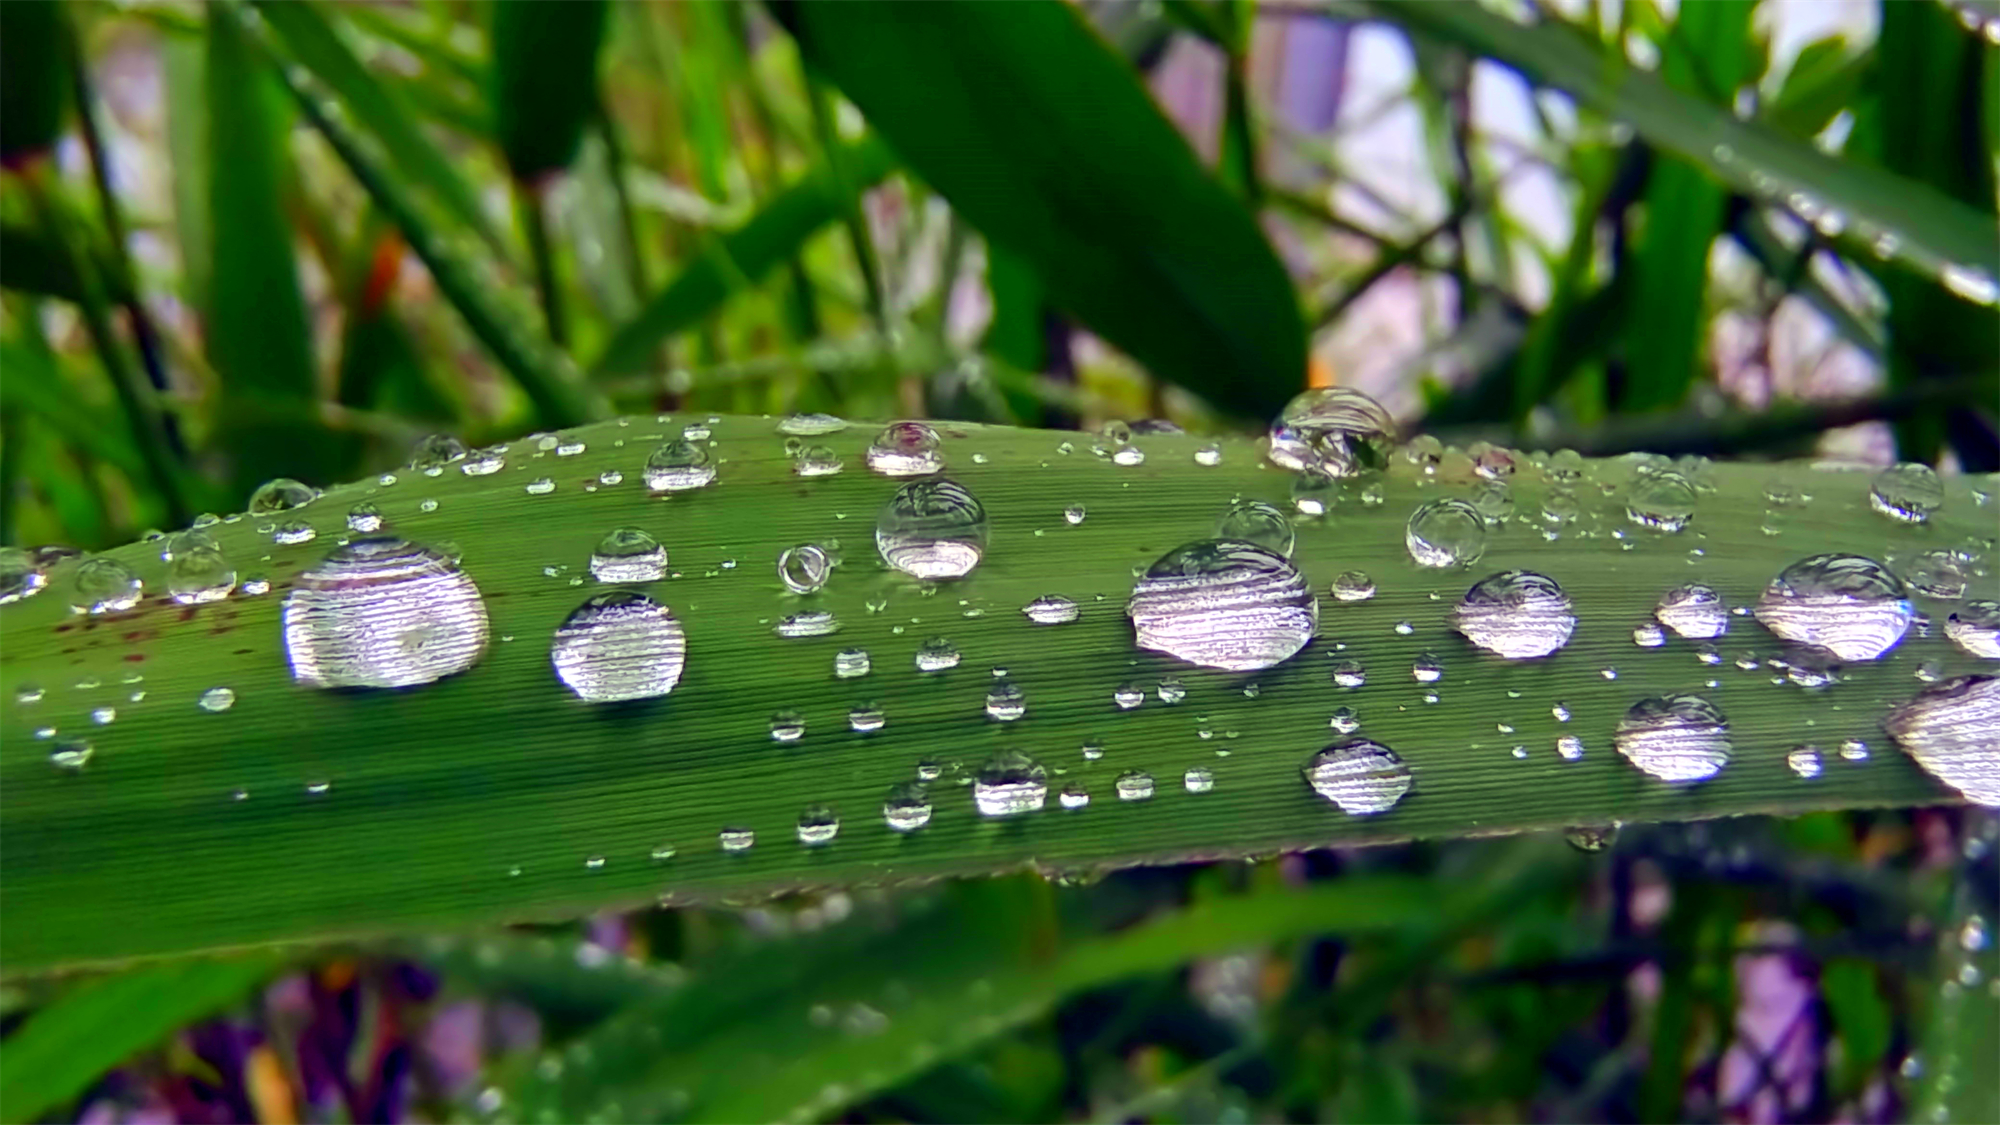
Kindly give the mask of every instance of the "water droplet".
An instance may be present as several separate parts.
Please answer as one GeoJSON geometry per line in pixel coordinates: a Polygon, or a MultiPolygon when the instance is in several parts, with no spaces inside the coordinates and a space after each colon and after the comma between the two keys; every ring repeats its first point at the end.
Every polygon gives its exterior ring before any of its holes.
{"type": "Polygon", "coordinates": [[[380,531],[384,525],[383,517],[378,507],[372,503],[362,502],[353,506],[347,514],[346,523],[349,530],[358,534],[372,534],[380,531]]]}
{"type": "Polygon", "coordinates": [[[1130,770],[1119,775],[1114,784],[1116,793],[1120,801],[1149,801],[1154,795],[1154,780],[1148,772],[1137,770],[1130,770]]]}
{"type": "Polygon", "coordinates": [[[471,667],[483,655],[488,639],[488,617],[478,588],[454,561],[433,550],[393,537],[361,538],[333,550],[317,565],[300,573],[283,607],[285,645],[294,680],[311,688],[404,687],[428,683],[471,667]]]}
{"type": "Polygon", "coordinates": [[[1644,772],[1668,782],[1696,782],[1712,777],[1724,767],[1730,757],[1727,722],[1721,712],[1703,697],[1683,694],[1644,699],[1632,706],[1618,723],[1614,741],[1619,752],[1644,772]]]}
{"type": "Polygon", "coordinates": [[[787,710],[774,713],[771,717],[769,725],[771,739],[783,743],[797,742],[805,732],[805,721],[799,712],[787,710]]]}
{"type": "MultiPolygon", "coordinates": [[[[1990,307],[2000,302],[2000,282],[1981,268],[1955,263],[1946,263],[1939,272],[1940,280],[1948,291],[1973,303],[1990,307]]],[[[1989,45],[2000,41],[2000,19],[1984,23],[1984,35],[1989,45]]]]}
{"type": "Polygon", "coordinates": [[[1316,754],[1304,765],[1304,777],[1313,789],[1349,815],[1367,815],[1381,813],[1393,807],[1410,789],[1412,778],[1408,765],[1389,747],[1365,738],[1351,737],[1338,740],[1316,754]]]}
{"type": "Polygon", "coordinates": [[[1696,503],[1695,489],[1680,473],[1669,471],[1638,474],[1627,489],[1626,512],[1630,521],[1641,526],[1667,533],[1675,533],[1684,529],[1694,516],[1696,503]]]}
{"type": "Polygon", "coordinates": [[[962,578],[980,562],[987,544],[989,527],[985,509],[971,493],[954,481],[940,478],[904,484],[877,514],[876,543],[883,560],[896,569],[921,579],[962,578]]]}
{"type": "Polygon", "coordinates": [[[651,849],[649,855],[654,862],[662,862],[673,859],[677,854],[677,848],[671,844],[660,844],[651,849]]]}
{"type": "Polygon", "coordinates": [[[829,610],[808,610],[785,616],[774,625],[773,630],[777,636],[785,638],[803,638],[829,635],[839,631],[840,625],[835,615],[829,610]]]}
{"type": "Polygon", "coordinates": [[[851,730],[858,733],[872,733],[883,728],[887,719],[884,712],[878,705],[871,702],[857,705],[849,710],[849,722],[851,730]]]}
{"type": "Polygon", "coordinates": [[[45,571],[27,551],[11,547],[0,547],[0,605],[18,601],[37,593],[47,585],[45,571]]]}
{"type": "Polygon", "coordinates": [[[755,833],[752,829],[737,827],[725,827],[718,832],[718,844],[725,853],[740,854],[748,852],[755,844],[755,833]]]}
{"type": "Polygon", "coordinates": [[[1366,601],[1372,598],[1376,592],[1375,583],[1369,575],[1359,570],[1350,570],[1341,573],[1334,578],[1331,588],[1331,594],[1337,601],[1346,602],[1366,601]]]}
{"type": "Polygon", "coordinates": [[[30,705],[40,702],[44,697],[45,693],[43,688],[36,684],[22,684],[16,690],[15,697],[19,705],[30,705]]]}
{"type": "Polygon", "coordinates": [[[415,445],[408,463],[410,468],[434,477],[440,475],[447,465],[464,459],[467,455],[466,447],[457,438],[442,434],[433,434],[423,438],[415,445]]]}
{"type": "Polygon", "coordinates": [[[1318,623],[1318,604],[1300,572],[1283,555],[1247,541],[1208,540],[1187,544],[1160,558],[1136,584],[1126,610],[1136,628],[1138,645],[1199,665],[1233,671],[1247,671],[1271,667],[1294,655],[1311,640],[1318,623]]]}
{"type": "Polygon", "coordinates": [[[1880,658],[1900,642],[1915,615],[1902,581],[1875,560],[1855,555],[1824,554],[1811,556],[1788,567],[1767,586],[1754,610],[1758,620],[1781,639],[1828,650],[1844,661],[1867,661],[1880,658]]]}
{"type": "Polygon", "coordinates": [[[1026,711],[1025,696],[1021,689],[1010,681],[1002,679],[994,683],[985,698],[985,713],[993,720],[1004,722],[1015,721],[1024,716],[1026,711]]]}
{"type": "Polygon", "coordinates": [[[1578,735],[1565,735],[1558,738],[1556,744],[1556,749],[1559,755],[1566,761],[1577,761],[1583,757],[1585,749],[1583,741],[1578,735]]]}
{"type": "Polygon", "coordinates": [[[185,531],[169,537],[166,545],[169,594],[179,604],[199,604],[224,599],[236,585],[236,572],[212,537],[201,531],[185,531]]]}
{"type": "Polygon", "coordinates": [[[1925,521],[1944,502],[1944,486],[1934,470],[1920,463],[1903,462],[1882,470],[1873,480],[1870,493],[1871,506],[1878,512],[1897,521],[1914,523],[1925,521]]]}
{"type": "Polygon", "coordinates": [[[524,486],[524,491],[531,495],[544,495],[552,493],[555,489],[555,482],[550,477],[541,477],[530,482],[524,486]]]}
{"type": "Polygon", "coordinates": [[[1722,596],[1710,586],[1698,583],[1689,583],[1675,587],[1662,595],[1655,609],[1655,619],[1683,638],[1706,640],[1724,636],[1728,627],[1728,608],[1722,596]]]}
{"type": "Polygon", "coordinates": [[[198,699],[198,706],[206,712],[215,713],[229,710],[234,704],[236,697],[232,689],[225,687],[216,687],[204,691],[198,699]]]}
{"type": "Polygon", "coordinates": [[[797,476],[805,478],[825,477],[838,474],[844,466],[838,455],[825,445],[810,445],[800,449],[794,458],[793,471],[797,476]]]}
{"type": "Polygon", "coordinates": [[[1352,660],[1341,660],[1334,665],[1332,674],[1335,684],[1343,688],[1352,689],[1359,688],[1365,684],[1365,670],[1359,662],[1352,660]]]}
{"type": "Polygon", "coordinates": [[[1396,424],[1387,410],[1366,394],[1344,386],[1306,390],[1288,403],[1270,429],[1269,460],[1283,468],[1298,471],[1312,465],[1338,477],[1385,467],[1396,438],[1396,424]]]}
{"type": "Polygon", "coordinates": [[[835,678],[845,679],[856,678],[867,675],[871,668],[870,654],[864,649],[855,648],[843,650],[835,655],[835,678]]]}
{"type": "Polygon", "coordinates": [[[597,546],[589,561],[590,572],[596,580],[606,583],[639,583],[659,581],[663,578],[668,562],[667,552],[650,534],[636,527],[622,527],[607,533],[597,546]]]}
{"type": "Polygon", "coordinates": [[[319,491],[291,478],[276,478],[261,485],[254,491],[249,499],[247,510],[250,515],[269,515],[306,507],[319,497],[319,491]]]}
{"type": "Polygon", "coordinates": [[[1289,518],[1277,508],[1261,501],[1239,499],[1217,520],[1216,533],[1218,538],[1240,540],[1251,543],[1288,557],[1294,550],[1295,533],[1289,518]]]}
{"type": "Polygon", "coordinates": [[[1840,754],[1843,759],[1849,761],[1866,761],[1869,756],[1869,748],[1863,740],[1850,738],[1842,741],[1839,747],[1840,754]]]}
{"type": "Polygon", "coordinates": [[[815,805],[802,810],[797,821],[797,838],[802,845],[809,847],[819,847],[832,843],[839,831],[839,818],[829,806],[815,805]]]}
{"type": "Polygon", "coordinates": [[[114,707],[100,707],[90,711],[90,718],[96,725],[109,725],[116,720],[117,712],[114,707]]]}
{"type": "Polygon", "coordinates": [[[87,764],[95,752],[92,744],[84,740],[69,739],[56,742],[48,756],[49,763],[58,769],[70,772],[80,772],[87,764]]]}
{"type": "Polygon", "coordinates": [[[1980,600],[1969,602],[1948,616],[1944,629],[1946,636],[1960,649],[1975,657],[1991,660],[2000,660],[2000,602],[1980,600]]]}
{"type": "Polygon", "coordinates": [[[1046,771],[1041,764],[1017,750],[1002,750],[994,754],[983,763],[975,775],[972,788],[975,805],[981,815],[989,817],[1009,816],[1040,810],[1045,802],[1047,790],[1046,771]]]}
{"type": "Polygon", "coordinates": [[[1634,628],[1632,635],[1635,645],[1646,648],[1656,648],[1664,645],[1666,640],[1665,632],[1660,625],[1654,622],[1646,622],[1634,628]]]}
{"type": "Polygon", "coordinates": [[[1335,477],[1317,466],[1307,466],[1294,476],[1290,491],[1294,508],[1302,514],[1311,517],[1324,516],[1334,505],[1338,495],[1338,483],[1335,477]]]}
{"type": "Polygon", "coordinates": [[[1059,794],[1059,805],[1066,810],[1078,810],[1088,806],[1091,798],[1087,789],[1082,783],[1073,781],[1064,785],[1059,794]]]}
{"type": "Polygon", "coordinates": [[[1512,519],[1516,507],[1510,486],[1501,480],[1487,480],[1479,483],[1474,487],[1470,502],[1489,530],[1501,527],[1512,519]]]}
{"type": "Polygon", "coordinates": [[[1412,514],[1406,527],[1405,543],[1412,559],[1423,567],[1444,568],[1470,566],[1484,555],[1488,534],[1485,521],[1471,504],[1457,498],[1442,498],[1422,504],[1412,514]]]}
{"type": "Polygon", "coordinates": [[[584,453],[587,448],[585,441],[574,438],[558,441],[554,451],[557,456],[564,458],[573,457],[584,453]]]}
{"type": "Polygon", "coordinates": [[[869,469],[886,476],[899,477],[936,474],[945,467],[938,434],[933,428],[920,422],[900,421],[889,425],[877,434],[865,452],[865,461],[869,469]]]}
{"type": "Polygon", "coordinates": [[[1882,725],[1896,743],[1929,773],[1977,804],[2000,807],[2000,678],[1988,675],[1962,676],[1924,688],[1890,714],[1882,725]]]}
{"type": "Polygon", "coordinates": [[[961,659],[961,654],[954,644],[944,637],[932,637],[922,643],[915,654],[915,666],[920,672],[931,673],[944,671],[957,667],[961,659]]]}
{"type": "Polygon", "coordinates": [[[1515,570],[1496,573],[1474,585],[1455,608],[1454,627],[1474,645],[1513,660],[1548,656],[1565,646],[1577,623],[1570,600],[1553,579],[1532,572],[1515,570]]]}
{"type": "Polygon", "coordinates": [[[1134,445],[1122,445],[1115,448],[1111,455],[1111,459],[1114,464],[1128,467],[1142,464],[1145,459],[1145,451],[1134,445]]]}
{"type": "Polygon", "coordinates": [[[1620,835],[1620,826],[1616,821],[1607,824],[1574,826],[1565,830],[1564,838],[1569,845],[1579,851],[1589,853],[1599,853],[1609,850],[1615,846],[1620,835]]]}
{"type": "Polygon", "coordinates": [[[821,436],[842,431],[849,425],[844,419],[824,413],[794,413],[779,422],[776,430],[781,434],[806,437],[821,436]]]}
{"type": "Polygon", "coordinates": [[[669,609],[634,591],[613,591],[588,598],[555,630],[550,653],[557,677],[580,698],[591,703],[649,698],[667,694],[677,685],[684,668],[686,647],[685,631],[669,609]]]}
{"type": "Polygon", "coordinates": [[[1490,480],[1502,481],[1513,476],[1517,472],[1519,456],[1513,451],[1484,442],[1474,442],[1466,451],[1472,457],[1475,471],[1481,476],[1490,480]]]}
{"type": "Polygon", "coordinates": [[[1172,677],[1162,677],[1156,687],[1156,695],[1161,702],[1166,705],[1176,705],[1184,701],[1187,695],[1187,690],[1179,679],[1172,677]]]}
{"type": "Polygon", "coordinates": [[[1193,454],[1194,461],[1199,465],[1206,467],[1212,467],[1220,464],[1222,460],[1222,452],[1220,446],[1213,444],[1206,444],[1197,448],[1193,454]]]}
{"type": "Polygon", "coordinates": [[[607,487],[615,486],[622,483],[624,478],[622,472],[616,469],[606,469],[599,474],[598,481],[600,485],[607,487]]]}
{"type": "Polygon", "coordinates": [[[1411,673],[1416,682],[1428,684],[1437,682],[1443,676],[1443,667],[1438,658],[1430,653],[1420,654],[1413,664],[1411,673]]]}
{"type": "Polygon", "coordinates": [[[507,446],[494,446],[470,452],[460,464],[460,471],[467,476],[482,476],[494,474],[505,466],[507,446]]]}
{"type": "Polygon", "coordinates": [[[804,595],[815,593],[825,584],[831,568],[831,559],[822,547],[806,544],[786,549],[779,557],[777,567],[779,577],[788,590],[795,594],[804,595]]]}
{"type": "Polygon", "coordinates": [[[705,445],[685,437],[661,443],[649,456],[643,470],[643,480],[649,490],[655,492],[680,492],[706,487],[716,479],[716,470],[705,445]]]}
{"type": "Polygon", "coordinates": [[[244,579],[238,591],[245,596],[260,596],[268,593],[272,587],[268,579],[261,577],[252,577],[244,579]]]}
{"type": "Polygon", "coordinates": [[[1037,597],[1022,608],[1023,612],[1032,623],[1040,625],[1066,624],[1076,621],[1079,615],[1079,608],[1075,602],[1063,596],[1050,594],[1037,597]]]}
{"type": "Polygon", "coordinates": [[[1918,595],[1935,600],[1953,601],[1963,598],[1972,578],[1968,573],[1968,558],[1957,551],[1940,548],[1921,552],[1901,568],[1901,575],[1911,590],[1918,595]]]}
{"type": "Polygon", "coordinates": [[[1121,710],[1129,710],[1137,708],[1144,702],[1144,692],[1136,686],[1131,684],[1121,684],[1113,691],[1113,702],[1121,710]]]}
{"type": "Polygon", "coordinates": [[[72,606],[78,613],[101,614],[123,612],[138,604],[143,592],[143,583],[129,567],[115,559],[103,555],[83,560],[74,573],[72,606]]]}
{"type": "Polygon", "coordinates": [[[1357,712],[1351,707],[1344,706],[1334,710],[1328,725],[1336,732],[1344,735],[1353,733],[1361,727],[1357,712]]]}
{"type": "Polygon", "coordinates": [[[933,809],[926,787],[920,783],[906,782],[892,786],[885,798],[883,808],[884,819],[889,828],[898,832],[913,832],[926,826],[931,818],[933,809]]]}

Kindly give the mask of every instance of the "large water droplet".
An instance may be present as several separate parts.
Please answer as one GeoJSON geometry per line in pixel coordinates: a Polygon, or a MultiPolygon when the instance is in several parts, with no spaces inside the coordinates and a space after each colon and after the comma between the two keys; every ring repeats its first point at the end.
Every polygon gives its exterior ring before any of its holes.
{"type": "Polygon", "coordinates": [[[668,694],[680,680],[684,668],[686,647],[685,631],[669,609],[634,591],[613,591],[590,597],[555,630],[551,654],[556,676],[580,698],[593,703],[648,698],[668,694]]]}
{"type": "Polygon", "coordinates": [[[780,421],[777,427],[778,433],[797,436],[820,436],[841,431],[847,428],[848,424],[844,419],[824,413],[795,413],[780,421]]]}
{"type": "Polygon", "coordinates": [[[1119,775],[1115,781],[1114,787],[1119,800],[1130,802],[1150,800],[1154,796],[1155,784],[1151,774],[1140,770],[1129,770],[1119,775]]]}
{"type": "Polygon", "coordinates": [[[1318,622],[1318,604],[1301,573],[1283,555],[1253,543],[1235,540],[1206,540],[1187,544],[1160,558],[1136,584],[1126,610],[1136,628],[1138,645],[1199,665],[1233,671],[1266,669],[1298,653],[1312,638],[1318,622]]]}
{"type": "Polygon", "coordinates": [[[1970,602],[1948,617],[1944,631],[1951,641],[1968,654],[1984,659],[2000,659],[2000,602],[1980,600],[1970,602]]]}
{"type": "Polygon", "coordinates": [[[1217,538],[1246,541],[1288,557],[1294,550],[1295,532],[1290,519],[1275,506],[1256,500],[1239,500],[1232,504],[1216,522],[1217,538]]]}
{"type": "Polygon", "coordinates": [[[1896,708],[1883,723],[1884,729],[1924,769],[1977,804],[2000,807],[2000,679],[1986,674],[1956,678],[1926,687],[1912,699],[1896,708]]]}
{"type": "Polygon", "coordinates": [[[932,637],[922,643],[915,654],[915,665],[920,672],[931,673],[944,671],[957,667],[961,659],[960,652],[952,642],[942,637],[932,637]]]}
{"type": "Polygon", "coordinates": [[[1405,543],[1411,558],[1421,566],[1436,568],[1469,567],[1484,555],[1488,534],[1486,522],[1471,504],[1457,498],[1443,498],[1426,502],[1414,511],[1406,526],[1405,543]]]}
{"type": "Polygon", "coordinates": [[[1645,699],[1632,706],[1618,723],[1613,741],[1620,753],[1640,769],[1658,779],[1673,782],[1697,782],[1713,776],[1727,764],[1731,750],[1726,719],[1714,705],[1698,695],[1671,695],[1645,699]]]}
{"type": "Polygon", "coordinates": [[[918,782],[904,782],[892,787],[885,798],[883,808],[884,819],[889,828],[898,832],[913,832],[927,825],[931,817],[933,809],[926,787],[918,782]]]}
{"type": "Polygon", "coordinates": [[[224,599],[235,586],[237,575],[215,540],[204,531],[184,531],[168,538],[167,552],[171,557],[167,564],[169,594],[179,604],[198,604],[224,599]]]}
{"type": "Polygon", "coordinates": [[[983,763],[975,775],[972,788],[975,805],[980,814],[989,817],[1011,816],[1039,810],[1044,806],[1047,792],[1046,770],[1041,764],[1017,750],[1003,750],[994,754],[983,763]]]}
{"type": "Polygon", "coordinates": [[[1409,790],[1413,779],[1408,765],[1389,747],[1366,738],[1348,737],[1337,741],[1312,756],[1303,768],[1305,779],[1317,793],[1350,815],[1367,815],[1381,813],[1393,807],[1409,790]]]}
{"type": "Polygon", "coordinates": [[[259,486],[250,497],[247,510],[252,515],[268,515],[306,507],[320,495],[317,490],[296,480],[285,478],[276,478],[259,486]]]}
{"type": "Polygon", "coordinates": [[[1295,472],[1314,465],[1337,477],[1385,467],[1396,438],[1396,424],[1387,410],[1369,396],[1351,388],[1333,387],[1307,390],[1290,401],[1270,429],[1269,460],[1295,472]]]}
{"type": "Polygon", "coordinates": [[[590,572],[598,581],[608,583],[640,583],[657,581],[664,577],[668,559],[666,550],[646,531],[633,527],[622,527],[607,533],[597,546],[589,561],[590,572]]]}
{"type": "Polygon", "coordinates": [[[1934,470],[1920,463],[1903,462],[1882,470],[1873,480],[1870,493],[1871,506],[1878,512],[1900,522],[1923,522],[1944,502],[1944,486],[1934,470]]]}
{"type": "Polygon", "coordinates": [[[122,612],[135,606],[143,594],[143,584],[137,575],[123,563],[110,557],[99,556],[84,560],[77,568],[73,576],[72,606],[78,613],[101,614],[122,612]]]}
{"type": "Polygon", "coordinates": [[[962,578],[980,562],[987,544],[989,527],[985,509],[967,489],[948,478],[913,482],[902,486],[877,514],[876,543],[882,558],[891,566],[920,579],[962,578]]]}
{"type": "Polygon", "coordinates": [[[294,679],[307,686],[325,688],[415,686],[470,668],[483,655],[488,639],[488,617],[478,588],[453,560],[433,550],[393,537],[373,537],[355,540],[330,552],[318,565],[300,573],[283,609],[285,646],[294,679]]]}
{"type": "Polygon", "coordinates": [[[1668,471],[1640,473],[1630,484],[1626,498],[1626,512],[1630,521],[1641,526],[1668,533],[1680,532],[1691,520],[1695,514],[1696,498],[1694,487],[1680,473],[1668,471]]]}
{"type": "Polygon", "coordinates": [[[917,476],[938,473],[945,467],[939,437],[933,428],[921,422],[903,421],[890,424],[877,434],[865,452],[865,462],[872,471],[891,477],[917,476]]]}
{"type": "Polygon", "coordinates": [[[703,488],[716,479],[716,470],[704,444],[684,437],[664,442],[649,455],[643,470],[644,483],[649,490],[656,492],[677,492],[703,488]]]}
{"type": "Polygon", "coordinates": [[[1372,598],[1376,592],[1375,583],[1369,575],[1359,570],[1344,571],[1335,577],[1331,585],[1331,594],[1337,601],[1346,602],[1366,601],[1372,598]]]}
{"type": "Polygon", "coordinates": [[[1689,583],[1675,587],[1662,595],[1655,609],[1656,620],[1683,638],[1705,640],[1722,636],[1727,632],[1729,615],[1727,606],[1722,596],[1713,588],[1701,583],[1689,583]]]}
{"type": "Polygon", "coordinates": [[[1065,624],[1073,622],[1079,617],[1079,608],[1073,600],[1062,596],[1050,594],[1037,597],[1023,608],[1024,614],[1035,624],[1044,625],[1065,624]]]}
{"type": "Polygon", "coordinates": [[[1454,627],[1474,645],[1513,660],[1547,656],[1564,647],[1577,623],[1570,600],[1553,579],[1528,571],[1513,570],[1496,573],[1474,585],[1455,608],[1454,627]]]}
{"type": "Polygon", "coordinates": [[[1064,810],[1076,810],[1086,808],[1090,802],[1090,795],[1087,788],[1080,782],[1071,781],[1065,784],[1059,793],[1059,803],[1064,810]]]}
{"type": "Polygon", "coordinates": [[[1945,601],[1954,601],[1964,597],[1971,580],[1970,569],[1973,561],[1965,554],[1951,549],[1939,548],[1921,552],[1900,568],[1901,575],[1911,590],[1922,597],[1945,601]]]}
{"type": "Polygon", "coordinates": [[[1875,560],[1855,555],[1824,554],[1807,557],[1784,570],[1767,586],[1754,610],[1758,620],[1781,639],[1827,650],[1844,661],[1871,661],[1884,655],[1899,643],[1915,616],[1902,581],[1875,560]]]}

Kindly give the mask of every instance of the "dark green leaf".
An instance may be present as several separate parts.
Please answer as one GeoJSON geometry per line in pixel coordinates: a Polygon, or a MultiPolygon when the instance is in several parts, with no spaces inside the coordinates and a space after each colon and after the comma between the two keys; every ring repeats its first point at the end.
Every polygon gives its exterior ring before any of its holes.
{"type": "Polygon", "coordinates": [[[592,369],[596,376],[627,374],[652,367],[661,343],[693,326],[721,306],[731,294],[754,283],[797,254],[811,236],[840,217],[852,192],[874,185],[894,167],[894,159],[886,147],[873,137],[852,144],[841,151],[838,170],[830,160],[817,164],[792,185],[770,199],[761,210],[739,229],[710,239],[697,258],[615,333],[592,369]]]}
{"type": "Polygon", "coordinates": [[[1814,137],[1858,97],[1866,73],[1875,61],[1873,51],[1853,52],[1843,37],[1831,36],[1809,44],[1800,51],[1776,95],[1761,108],[1761,119],[1798,138],[1814,137]]]}
{"type": "Polygon", "coordinates": [[[1226,412],[1269,418],[1305,383],[1305,334],[1291,284],[1250,213],[1202,168],[1185,141],[1154,105],[1132,69],[1089,30],[1072,6],[1053,0],[997,4],[909,4],[804,0],[783,10],[807,57],[852,99],[902,158],[990,240],[1034,266],[1052,303],[1159,375],[1203,395],[1226,412]]]}
{"type": "Polygon", "coordinates": [[[9,166],[49,149],[61,132],[71,93],[71,79],[63,11],[57,0],[10,0],[0,4],[0,162],[9,166]]]}
{"type": "Polygon", "coordinates": [[[572,0],[562,3],[504,0],[493,5],[491,81],[495,137],[516,179],[526,182],[568,166],[597,107],[597,57],[606,22],[605,0],[572,0]]]}
{"type": "Polygon", "coordinates": [[[10,409],[33,414],[67,441],[127,474],[134,481],[144,480],[145,464],[129,439],[127,428],[113,415],[93,404],[81,400],[56,364],[55,356],[38,348],[0,340],[0,370],[6,373],[0,380],[0,401],[10,409]]]}

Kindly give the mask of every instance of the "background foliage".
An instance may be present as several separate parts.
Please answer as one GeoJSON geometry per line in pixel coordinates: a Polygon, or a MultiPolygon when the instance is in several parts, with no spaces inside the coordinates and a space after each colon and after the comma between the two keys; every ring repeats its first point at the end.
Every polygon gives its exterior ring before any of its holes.
{"type": "MultiPolygon", "coordinates": [[[[2000,146],[1999,15],[1987,4],[1885,3],[1858,22],[1867,34],[1786,41],[1781,4],[1087,3],[735,3],[89,4],[0,3],[0,542],[99,548],[225,510],[277,474],[326,485],[398,465],[416,436],[442,430],[476,443],[633,412],[818,410],[1068,427],[1150,416],[1211,433],[1257,426],[1307,381],[1361,384],[1448,442],[1771,457],[1859,450],[1986,472],[1999,468],[1994,153],[2000,146]],[[1414,115],[1410,191],[1387,192],[1357,134],[1390,115],[1414,115]],[[1340,104],[1339,91],[1371,88],[1348,61],[1390,56],[1406,68],[1378,105],[1340,104]],[[1489,107],[1512,98],[1528,127],[1498,128],[1489,107]],[[1515,185],[1553,185],[1536,215],[1515,185]]],[[[1588,863],[1538,839],[1308,854],[1254,867],[1166,867],[1063,889],[1018,879],[894,896],[809,896],[774,908],[663,910],[440,943],[169,964],[81,982],[17,978],[4,992],[3,1113],[281,1120],[402,1116],[1016,1118],[1894,1118],[1935,1102],[1965,1120],[1993,1119],[1994,1083],[1946,1078],[1994,1042],[1991,943],[1965,936],[1994,913],[1990,816],[1940,809],[1646,829],[1588,863]],[[767,1057],[755,1089],[704,1089],[702,1079],[767,1057]]]]}

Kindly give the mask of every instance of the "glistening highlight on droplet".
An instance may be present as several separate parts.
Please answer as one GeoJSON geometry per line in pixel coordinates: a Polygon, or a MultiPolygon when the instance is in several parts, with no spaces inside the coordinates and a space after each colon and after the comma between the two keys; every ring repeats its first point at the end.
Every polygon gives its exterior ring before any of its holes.
{"type": "Polygon", "coordinates": [[[1727,764],[1731,751],[1726,718],[1712,703],[1699,696],[1682,694],[1642,700],[1631,707],[1618,723],[1613,742],[1620,753],[1641,770],[1666,782],[1700,782],[1715,775],[1727,764]]]}
{"type": "Polygon", "coordinates": [[[1790,566],[1770,582],[1754,609],[1757,619],[1781,639],[1826,650],[1845,661],[1870,661],[1882,657],[1900,642],[1915,616],[1904,583],[1878,561],[1858,555],[1822,554],[1808,557],[1790,566]]]}
{"type": "Polygon", "coordinates": [[[1551,656],[1567,643],[1577,624],[1571,601],[1552,578],[1528,571],[1501,571],[1472,586],[1454,611],[1454,627],[1474,645],[1512,660],[1551,656]]]}
{"type": "Polygon", "coordinates": [[[667,695],[680,680],[685,665],[686,639],[682,626],[669,609],[637,591],[619,590],[587,598],[556,630],[551,643],[551,658],[557,679],[586,702],[614,702],[667,695]]]}
{"type": "Polygon", "coordinates": [[[387,536],[357,539],[332,551],[317,565],[299,574],[282,610],[284,640],[293,677],[298,683],[314,688],[403,687],[425,684],[472,667],[485,651],[488,641],[488,618],[480,591],[453,560],[427,547],[387,536]]]}
{"type": "Polygon", "coordinates": [[[881,558],[893,568],[921,579],[947,579],[963,577],[978,565],[987,546],[989,528],[986,510],[968,489],[953,481],[941,478],[913,482],[902,486],[877,514],[876,541],[881,558]]]}

